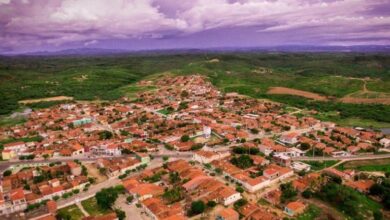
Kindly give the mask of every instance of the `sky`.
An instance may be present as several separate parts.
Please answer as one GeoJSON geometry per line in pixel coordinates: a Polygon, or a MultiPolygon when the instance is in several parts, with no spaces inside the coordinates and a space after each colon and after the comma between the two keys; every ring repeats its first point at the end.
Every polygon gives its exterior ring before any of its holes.
{"type": "Polygon", "coordinates": [[[22,53],[36,51],[53,51],[74,48],[100,48],[134,50],[186,48],[251,47],[269,47],[287,45],[345,46],[358,45],[390,45],[390,0],[0,0],[0,53],[22,53]]]}

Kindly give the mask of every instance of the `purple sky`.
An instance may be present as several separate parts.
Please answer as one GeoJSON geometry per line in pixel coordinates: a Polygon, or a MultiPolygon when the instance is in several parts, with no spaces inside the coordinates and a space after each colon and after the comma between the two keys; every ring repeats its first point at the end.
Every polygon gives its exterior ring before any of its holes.
{"type": "Polygon", "coordinates": [[[14,53],[47,50],[58,50],[80,47],[106,48],[139,50],[144,49],[234,47],[274,46],[279,45],[364,45],[368,44],[383,45],[390,45],[390,0],[202,0],[0,0],[0,53],[14,53]]]}

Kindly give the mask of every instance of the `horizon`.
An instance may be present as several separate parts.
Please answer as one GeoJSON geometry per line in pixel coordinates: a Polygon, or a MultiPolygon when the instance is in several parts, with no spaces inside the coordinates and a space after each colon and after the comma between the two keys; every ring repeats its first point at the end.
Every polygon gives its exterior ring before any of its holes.
{"type": "Polygon", "coordinates": [[[298,47],[310,46],[319,47],[381,46],[386,47],[390,44],[390,2],[383,0],[378,1],[358,0],[349,1],[335,0],[290,0],[286,1],[270,0],[220,0],[211,2],[202,0],[187,2],[176,2],[172,0],[145,0],[137,1],[115,0],[110,3],[110,9],[106,7],[105,1],[39,0],[34,1],[24,0],[0,0],[0,39],[4,42],[0,46],[0,54],[20,54],[45,51],[52,52],[80,48],[94,48],[114,50],[139,51],[193,49],[206,50],[216,48],[257,48],[261,47],[274,48],[294,45],[298,47]]]}

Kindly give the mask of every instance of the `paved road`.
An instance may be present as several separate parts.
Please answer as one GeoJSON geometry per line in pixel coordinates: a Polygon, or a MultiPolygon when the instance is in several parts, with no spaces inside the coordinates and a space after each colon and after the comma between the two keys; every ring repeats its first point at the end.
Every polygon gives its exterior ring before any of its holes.
{"type": "MultiPolygon", "coordinates": [[[[45,163],[62,162],[73,161],[77,159],[78,160],[82,162],[93,162],[97,160],[99,158],[95,157],[92,157],[85,156],[81,157],[68,157],[54,158],[50,158],[46,160],[42,159],[28,160],[21,160],[5,161],[1,161],[0,164],[0,174],[11,166],[21,165],[26,164],[38,164],[45,163]]],[[[165,156],[167,156],[171,158],[178,158],[187,159],[192,157],[193,153],[191,152],[174,152],[170,153],[168,152],[164,153],[155,153],[149,154],[156,158],[161,158],[165,156]]],[[[98,157],[101,158],[116,158],[135,157],[132,155],[122,155],[120,156],[112,156],[98,157]]]]}

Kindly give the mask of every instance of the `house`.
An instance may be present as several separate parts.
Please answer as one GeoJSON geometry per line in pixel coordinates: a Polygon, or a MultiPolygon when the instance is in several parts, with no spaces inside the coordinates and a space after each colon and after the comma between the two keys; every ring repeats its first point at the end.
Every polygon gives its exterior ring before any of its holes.
{"type": "Polygon", "coordinates": [[[9,160],[15,158],[17,156],[15,152],[15,151],[7,149],[5,150],[3,150],[2,153],[2,159],[5,160],[9,160]]]}
{"type": "Polygon", "coordinates": [[[376,183],[372,180],[360,180],[356,181],[350,181],[345,184],[346,185],[362,193],[368,193],[372,185],[373,185],[376,183]]]}
{"type": "Polygon", "coordinates": [[[78,164],[72,161],[68,161],[70,162],[67,162],[67,164],[70,169],[71,174],[77,176],[81,175],[82,169],[82,167],[78,164]]]}
{"type": "Polygon", "coordinates": [[[379,143],[384,147],[386,148],[390,147],[390,139],[388,138],[384,138],[380,139],[379,143]]]}
{"type": "Polygon", "coordinates": [[[292,145],[296,144],[297,142],[298,144],[298,138],[299,134],[296,132],[292,132],[287,134],[282,135],[279,139],[279,141],[285,144],[292,145]]]}
{"type": "Polygon", "coordinates": [[[310,171],[311,167],[310,165],[299,161],[295,161],[293,162],[292,162],[290,167],[295,171],[298,172],[303,171],[307,172],[310,171]]]}
{"type": "Polygon", "coordinates": [[[21,141],[17,142],[13,142],[9,143],[3,145],[3,149],[6,150],[14,151],[17,155],[20,152],[22,152],[26,150],[27,148],[26,149],[26,144],[24,142],[20,142],[21,141]]]}
{"type": "Polygon", "coordinates": [[[164,192],[164,188],[160,186],[153,184],[147,183],[143,183],[133,187],[129,187],[125,189],[127,189],[129,193],[133,194],[137,200],[141,201],[155,196],[162,195],[164,192]]]}
{"type": "Polygon", "coordinates": [[[216,220],[239,220],[239,215],[234,209],[230,208],[224,208],[220,211],[219,212],[216,217],[216,220]]]}
{"type": "Polygon", "coordinates": [[[224,158],[230,156],[230,153],[228,152],[217,152],[200,150],[195,152],[194,152],[192,160],[205,164],[210,163],[215,160],[219,160],[224,158]]]}
{"type": "Polygon", "coordinates": [[[290,157],[282,154],[276,153],[275,155],[274,153],[273,160],[274,162],[282,166],[286,166],[287,167],[291,166],[291,161],[292,161],[290,157]]]}
{"type": "Polygon", "coordinates": [[[299,201],[294,201],[289,203],[285,206],[284,211],[287,215],[291,216],[295,216],[300,214],[303,213],[306,207],[307,206],[303,203],[299,201]]]}

